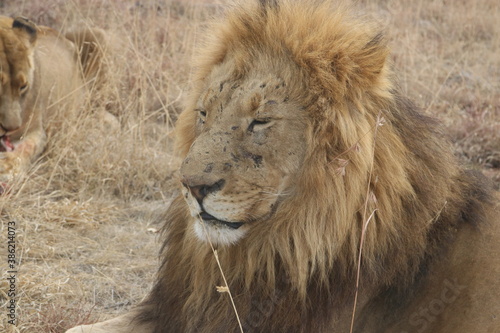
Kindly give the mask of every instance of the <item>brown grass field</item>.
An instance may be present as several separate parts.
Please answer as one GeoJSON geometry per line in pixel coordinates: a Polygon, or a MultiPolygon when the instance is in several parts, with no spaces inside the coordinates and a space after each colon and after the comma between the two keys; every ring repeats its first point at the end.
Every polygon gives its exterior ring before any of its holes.
{"type": "MultiPolygon", "coordinates": [[[[221,14],[227,2],[167,0],[0,0],[1,13],[10,16],[25,16],[39,24],[50,26],[64,32],[79,26],[99,27],[109,33],[110,49],[106,58],[109,70],[106,86],[90,95],[85,104],[67,112],[61,127],[51,131],[48,147],[28,174],[14,182],[10,194],[0,196],[0,332],[59,333],[80,323],[103,320],[124,312],[143,298],[150,288],[157,266],[159,215],[167,207],[175,187],[176,161],[172,154],[172,129],[189,86],[190,64],[197,40],[202,38],[207,19],[221,14]],[[7,324],[7,224],[10,220],[16,223],[18,271],[16,285],[18,326],[7,324]],[[113,126],[102,119],[105,111],[115,115],[119,123],[113,126]]],[[[393,63],[403,90],[419,104],[426,113],[434,115],[442,121],[461,159],[472,168],[480,169],[500,187],[500,23],[500,6],[497,0],[359,0],[357,7],[384,27],[391,41],[393,63]]]]}

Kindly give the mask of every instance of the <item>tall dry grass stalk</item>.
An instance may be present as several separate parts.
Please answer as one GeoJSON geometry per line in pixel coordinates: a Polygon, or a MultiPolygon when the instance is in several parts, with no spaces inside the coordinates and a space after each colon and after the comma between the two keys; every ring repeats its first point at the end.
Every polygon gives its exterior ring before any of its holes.
{"type": "MultiPolygon", "coordinates": [[[[0,253],[5,253],[6,221],[15,221],[17,225],[17,252],[20,263],[18,286],[18,332],[60,332],[82,321],[92,322],[105,319],[125,311],[129,306],[138,302],[148,291],[157,266],[156,234],[147,231],[158,226],[157,218],[171,199],[173,173],[177,162],[172,155],[172,130],[189,82],[190,62],[198,32],[203,29],[207,18],[219,11],[220,6],[213,1],[132,0],[19,0],[0,2],[2,14],[28,17],[37,23],[65,31],[81,26],[99,27],[108,32],[110,48],[107,60],[110,69],[107,84],[74,110],[67,110],[60,116],[61,125],[51,130],[47,150],[25,176],[14,181],[12,194],[0,197],[0,253]],[[72,316],[72,309],[82,309],[83,316],[72,316]]],[[[359,8],[385,25],[393,50],[392,61],[398,73],[400,87],[429,113],[436,115],[443,121],[461,156],[500,181],[500,24],[500,10],[496,0],[461,1],[358,0],[359,8]]],[[[0,258],[1,275],[0,290],[5,288],[4,258],[0,258]]],[[[8,329],[1,310],[0,331],[8,329]]],[[[7,298],[0,291],[0,305],[3,309],[7,298]]]]}
{"type": "Polygon", "coordinates": [[[375,194],[371,191],[375,153],[377,134],[379,127],[383,126],[385,121],[380,112],[376,118],[376,123],[373,128],[373,149],[371,157],[371,165],[367,185],[367,189],[365,195],[366,196],[363,207],[363,221],[359,245],[355,289],[355,293],[352,312],[350,329],[350,333],[352,333],[354,328],[358,297],[359,295],[359,289],[363,248],[367,228],[374,215],[377,210],[376,208],[371,211],[368,217],[369,206],[376,205],[376,199],[375,194]],[[371,201],[372,205],[369,205],[371,201]]]}
{"type": "Polygon", "coordinates": [[[207,228],[200,215],[198,215],[199,220],[202,225],[206,239],[207,239],[215,259],[223,280],[225,286],[215,286],[217,291],[221,293],[227,293],[230,299],[231,304],[233,308],[239,327],[241,333],[245,333],[244,332],[238,311],[238,310],[235,304],[233,296],[230,289],[223,269],[218,256],[218,253],[214,246],[212,242],[209,234],[206,228],[207,228]]]}

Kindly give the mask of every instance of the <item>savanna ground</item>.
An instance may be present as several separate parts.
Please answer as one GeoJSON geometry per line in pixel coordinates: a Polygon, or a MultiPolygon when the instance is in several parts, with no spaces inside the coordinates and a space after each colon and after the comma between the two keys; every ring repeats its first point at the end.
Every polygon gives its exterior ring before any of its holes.
{"type": "MultiPolygon", "coordinates": [[[[109,32],[111,45],[106,61],[110,69],[106,85],[75,110],[67,110],[62,126],[52,133],[46,151],[25,177],[14,182],[10,193],[0,197],[0,275],[1,332],[60,332],[79,323],[103,320],[123,312],[142,299],[150,288],[157,266],[159,215],[167,207],[175,187],[175,159],[172,155],[172,129],[189,86],[190,66],[196,40],[202,38],[207,19],[221,14],[225,3],[213,1],[97,0],[0,0],[0,10],[4,15],[29,17],[35,22],[64,31],[80,26],[97,26],[109,32]],[[10,220],[16,223],[18,271],[16,285],[18,326],[7,325],[7,224],[10,220]],[[101,117],[104,111],[114,114],[119,123],[112,126],[101,117]]],[[[500,24],[500,8],[497,0],[362,0],[357,3],[360,11],[376,18],[386,30],[391,42],[393,63],[399,76],[399,84],[423,109],[441,120],[461,159],[471,167],[481,170],[494,181],[497,188],[500,184],[500,24]]]]}

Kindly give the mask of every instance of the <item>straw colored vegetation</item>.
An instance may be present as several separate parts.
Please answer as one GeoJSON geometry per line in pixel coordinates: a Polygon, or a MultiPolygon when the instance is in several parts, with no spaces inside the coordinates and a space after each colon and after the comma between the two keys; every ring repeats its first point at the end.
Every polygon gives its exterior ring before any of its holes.
{"type": "MultiPolygon", "coordinates": [[[[106,60],[109,69],[106,84],[98,90],[93,89],[84,104],[66,112],[59,128],[51,130],[45,151],[29,172],[12,183],[10,193],[0,196],[0,241],[1,265],[0,298],[1,308],[0,331],[25,332],[61,332],[80,323],[95,322],[116,316],[141,300],[150,288],[158,265],[157,254],[159,247],[155,232],[160,226],[159,215],[168,206],[174,188],[176,161],[172,154],[172,129],[189,85],[190,62],[196,39],[201,36],[207,18],[219,14],[224,5],[213,1],[57,0],[20,1],[0,2],[3,15],[26,16],[38,24],[50,26],[64,32],[79,26],[100,27],[108,33],[110,45],[106,60]],[[6,262],[7,224],[10,220],[16,223],[18,270],[16,285],[18,326],[14,327],[6,323],[5,307],[7,300],[6,262]]],[[[481,170],[500,185],[500,29],[500,10],[496,0],[460,1],[361,0],[358,7],[386,27],[393,51],[392,58],[401,86],[426,112],[440,118],[463,161],[481,170]]]]}

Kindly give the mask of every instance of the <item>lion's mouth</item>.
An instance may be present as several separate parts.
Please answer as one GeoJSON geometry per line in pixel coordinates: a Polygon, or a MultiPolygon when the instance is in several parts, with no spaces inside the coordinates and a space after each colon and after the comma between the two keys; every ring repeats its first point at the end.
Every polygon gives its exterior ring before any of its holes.
{"type": "Polygon", "coordinates": [[[241,227],[244,223],[245,222],[231,222],[220,220],[213,216],[205,212],[203,212],[199,214],[203,221],[204,222],[208,224],[216,225],[226,227],[233,229],[237,229],[241,227]]]}
{"type": "Polygon", "coordinates": [[[1,137],[0,138],[0,152],[10,152],[14,151],[14,146],[10,140],[9,136],[5,135],[1,137]]]}

